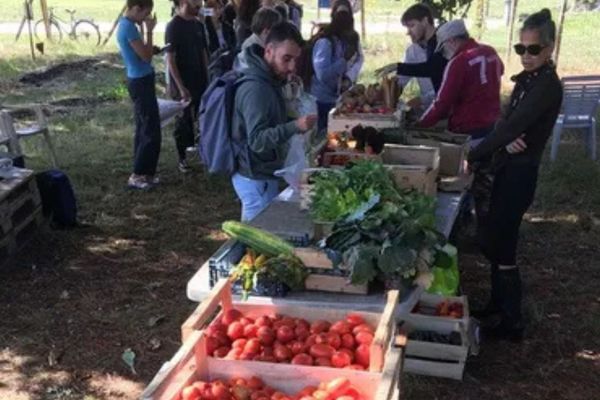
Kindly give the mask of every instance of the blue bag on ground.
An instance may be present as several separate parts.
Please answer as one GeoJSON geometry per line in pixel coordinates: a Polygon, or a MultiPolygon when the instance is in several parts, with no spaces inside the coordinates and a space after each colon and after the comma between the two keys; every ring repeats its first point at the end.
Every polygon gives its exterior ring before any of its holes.
{"type": "Polygon", "coordinates": [[[199,155],[209,173],[231,175],[236,172],[236,146],[232,135],[235,94],[236,89],[240,82],[241,75],[234,71],[230,71],[212,81],[203,95],[199,111],[199,128],[200,132],[199,145],[199,155]]]}
{"type": "Polygon", "coordinates": [[[68,177],[61,170],[50,170],[37,174],[36,178],[42,202],[43,214],[51,217],[53,225],[62,228],[74,227],[78,225],[77,220],[77,204],[74,191],[68,177]]]}

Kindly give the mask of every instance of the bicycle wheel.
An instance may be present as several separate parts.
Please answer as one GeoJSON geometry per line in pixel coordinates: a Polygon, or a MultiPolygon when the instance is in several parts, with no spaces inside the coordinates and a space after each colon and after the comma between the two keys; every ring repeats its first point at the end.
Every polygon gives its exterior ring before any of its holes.
{"type": "MultiPolygon", "coordinates": [[[[57,43],[62,41],[62,31],[60,27],[56,21],[50,20],[50,32],[51,36],[50,40],[57,43]]],[[[46,41],[47,37],[43,18],[42,20],[37,21],[34,27],[34,31],[35,37],[38,41],[46,41]]]]}
{"type": "Polygon", "coordinates": [[[91,21],[87,20],[79,20],[75,25],[73,31],[75,39],[76,40],[81,43],[98,46],[101,40],[101,36],[100,31],[97,25],[91,21]]]}

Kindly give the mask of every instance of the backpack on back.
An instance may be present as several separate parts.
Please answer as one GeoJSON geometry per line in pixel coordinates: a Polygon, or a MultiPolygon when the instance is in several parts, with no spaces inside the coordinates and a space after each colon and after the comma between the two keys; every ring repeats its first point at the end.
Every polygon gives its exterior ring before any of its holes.
{"type": "Polygon", "coordinates": [[[241,73],[234,71],[229,71],[212,81],[203,96],[199,110],[199,128],[200,132],[199,149],[200,156],[208,172],[215,174],[233,175],[237,169],[236,157],[239,152],[239,147],[233,137],[233,118],[235,103],[235,91],[243,79],[241,73]]]}
{"type": "Polygon", "coordinates": [[[233,69],[234,64],[237,54],[237,52],[233,49],[219,49],[212,54],[209,63],[208,68],[209,82],[213,83],[212,82],[216,79],[222,76],[233,69]]]}

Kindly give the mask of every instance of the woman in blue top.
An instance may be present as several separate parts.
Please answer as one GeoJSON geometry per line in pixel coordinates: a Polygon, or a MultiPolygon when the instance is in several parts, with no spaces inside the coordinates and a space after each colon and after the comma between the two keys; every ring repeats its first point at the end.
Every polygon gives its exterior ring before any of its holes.
{"type": "Polygon", "coordinates": [[[333,108],[340,94],[342,81],[347,78],[352,66],[360,56],[360,47],[358,34],[354,30],[354,22],[351,10],[345,5],[340,5],[333,9],[331,23],[323,28],[316,36],[312,53],[312,65],[314,72],[310,81],[310,93],[317,98],[318,116],[318,128],[320,132],[327,127],[328,112],[333,108]]]}
{"type": "Polygon", "coordinates": [[[117,40],[127,72],[129,93],[134,105],[135,128],[134,149],[134,163],[133,172],[129,178],[128,183],[129,188],[146,190],[159,181],[155,176],[161,145],[161,137],[160,120],[155,88],[155,76],[151,61],[154,52],[153,47],[153,31],[156,24],[156,16],[150,17],[153,7],[153,0],[127,0],[127,8],[124,16],[120,18],[117,34],[117,40]],[[145,27],[146,37],[145,43],[138,29],[143,23],[145,27]]]}

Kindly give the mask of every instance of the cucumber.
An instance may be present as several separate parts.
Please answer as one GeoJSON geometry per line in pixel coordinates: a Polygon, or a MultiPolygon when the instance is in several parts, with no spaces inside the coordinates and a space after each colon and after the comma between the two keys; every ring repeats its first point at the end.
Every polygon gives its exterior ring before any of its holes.
{"type": "Polygon", "coordinates": [[[222,230],[230,237],[237,240],[258,252],[267,256],[275,257],[282,254],[293,255],[294,248],[292,244],[268,232],[237,221],[227,221],[222,224],[222,230]]]}

